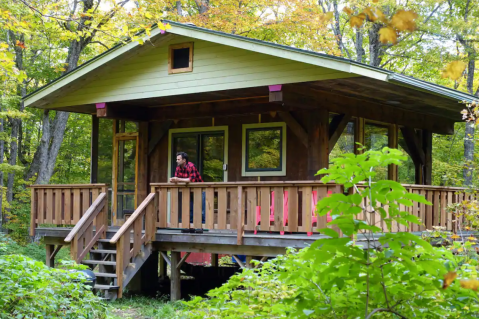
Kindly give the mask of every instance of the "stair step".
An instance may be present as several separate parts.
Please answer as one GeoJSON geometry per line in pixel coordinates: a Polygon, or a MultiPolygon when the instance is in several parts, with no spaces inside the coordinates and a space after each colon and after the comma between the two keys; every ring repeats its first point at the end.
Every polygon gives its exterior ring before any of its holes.
{"type": "Polygon", "coordinates": [[[91,264],[108,265],[116,265],[116,262],[114,261],[109,261],[93,260],[84,260],[81,262],[87,264],[91,264]]]}
{"type": "Polygon", "coordinates": [[[108,243],[110,243],[110,239],[98,239],[97,242],[108,243]]]}
{"type": "Polygon", "coordinates": [[[95,284],[94,289],[110,290],[113,289],[115,290],[119,288],[118,286],[103,285],[99,284],[95,284]]]}
{"type": "Polygon", "coordinates": [[[110,273],[95,273],[97,272],[94,273],[96,277],[101,277],[116,278],[117,276],[116,274],[110,273]]]}
{"type": "Polygon", "coordinates": [[[116,250],[99,249],[95,249],[93,250],[94,249],[90,250],[90,253],[108,254],[115,254],[117,253],[116,250]]]}

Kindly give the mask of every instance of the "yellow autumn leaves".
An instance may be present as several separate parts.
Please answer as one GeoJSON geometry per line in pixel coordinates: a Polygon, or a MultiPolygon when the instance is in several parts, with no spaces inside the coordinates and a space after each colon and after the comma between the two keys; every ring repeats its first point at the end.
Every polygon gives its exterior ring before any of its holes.
{"type": "MultiPolygon", "coordinates": [[[[462,288],[475,290],[476,292],[479,288],[479,280],[475,279],[471,279],[469,280],[460,280],[460,284],[462,288]]],[[[454,281],[457,277],[457,273],[455,272],[448,272],[448,273],[444,275],[443,289],[445,289],[449,287],[454,281]]]]}
{"type": "Polygon", "coordinates": [[[384,44],[389,43],[396,44],[398,35],[401,32],[413,32],[416,28],[416,20],[418,16],[414,11],[406,10],[398,10],[389,20],[379,8],[368,6],[361,12],[353,16],[353,10],[346,6],[343,10],[350,18],[350,25],[354,28],[360,28],[366,19],[374,23],[378,22],[386,25],[379,30],[379,41],[384,44]]]}
{"type": "Polygon", "coordinates": [[[462,61],[454,61],[450,63],[449,63],[443,71],[442,73],[442,77],[445,78],[449,78],[455,81],[459,79],[462,75],[466,67],[466,63],[462,61]]]}

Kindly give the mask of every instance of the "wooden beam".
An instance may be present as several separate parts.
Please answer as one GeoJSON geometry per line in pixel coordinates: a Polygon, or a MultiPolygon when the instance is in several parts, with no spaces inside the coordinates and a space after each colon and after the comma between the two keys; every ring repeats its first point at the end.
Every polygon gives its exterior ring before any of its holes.
{"type": "Polygon", "coordinates": [[[384,104],[372,102],[368,100],[356,98],[345,95],[332,93],[327,91],[300,85],[285,85],[283,88],[283,103],[286,108],[296,107],[305,109],[309,109],[313,106],[326,108],[335,113],[347,113],[353,116],[393,124],[408,126],[421,129],[427,129],[434,133],[454,135],[454,120],[443,117],[427,114],[418,113],[384,104]]]}
{"type": "MultiPolygon", "coordinates": [[[[159,278],[161,279],[165,279],[167,276],[167,268],[166,264],[168,264],[162,254],[160,257],[159,255],[159,278]]],[[[162,253],[166,255],[165,252],[160,252],[160,254],[162,253]]]]}
{"type": "Polygon", "coordinates": [[[298,138],[301,143],[307,147],[308,147],[308,134],[303,127],[297,121],[291,114],[290,112],[280,112],[278,113],[280,117],[287,125],[291,130],[298,138]]]}
{"type": "Polygon", "coordinates": [[[180,252],[172,251],[171,254],[171,279],[170,277],[171,283],[171,292],[170,290],[171,302],[176,301],[181,299],[181,282],[180,269],[176,266],[180,263],[181,254],[180,252]]]}
{"type": "Polygon", "coordinates": [[[329,113],[327,109],[321,109],[308,113],[308,179],[320,179],[320,176],[315,176],[318,171],[323,168],[327,168],[329,165],[329,113]]]}
{"type": "Polygon", "coordinates": [[[364,151],[360,150],[359,151],[360,145],[356,144],[358,143],[364,146],[365,142],[365,119],[360,117],[356,119],[355,126],[354,147],[354,153],[356,154],[360,154],[364,151]]]}
{"type": "Polygon", "coordinates": [[[60,249],[64,246],[60,244],[56,246],[50,257],[50,258],[54,259],[60,250],[60,249]]]}
{"type": "Polygon", "coordinates": [[[423,183],[425,185],[431,185],[432,183],[432,145],[433,139],[432,132],[425,130],[423,130],[422,137],[423,142],[422,143],[423,151],[425,156],[423,183]]]}
{"type": "Polygon", "coordinates": [[[265,262],[268,258],[267,256],[263,256],[260,260],[260,261],[256,266],[255,264],[254,269],[258,268],[262,265],[261,264],[265,262]]]}
{"type": "MultiPolygon", "coordinates": [[[[390,124],[388,128],[388,147],[397,149],[398,147],[398,129],[397,125],[393,124],[390,124]]],[[[394,164],[390,164],[388,167],[388,179],[390,180],[397,181],[398,179],[398,166],[394,164]]]]}
{"type": "Polygon", "coordinates": [[[138,166],[137,175],[138,173],[137,182],[137,206],[147,197],[148,191],[148,144],[149,122],[140,122],[139,125],[137,155],[138,159],[138,166]]]}
{"type": "Polygon", "coordinates": [[[148,145],[148,155],[150,155],[164,136],[166,136],[173,122],[172,120],[168,120],[158,125],[152,125],[151,139],[149,140],[148,145]]]}
{"type": "Polygon", "coordinates": [[[98,182],[98,168],[99,134],[99,119],[96,115],[92,115],[92,121],[91,144],[91,161],[90,168],[91,166],[90,175],[90,183],[94,184],[98,182]]]}
{"type": "Polygon", "coordinates": [[[350,114],[341,114],[334,117],[329,125],[329,153],[330,153],[336,144],[343,132],[347,125],[350,121],[352,117],[350,114]]]}
{"type": "Polygon", "coordinates": [[[246,268],[242,261],[236,256],[238,255],[231,255],[233,256],[240,267],[241,268],[246,268]]]}
{"type": "Polygon", "coordinates": [[[54,253],[55,246],[50,244],[47,244],[45,250],[46,248],[46,266],[53,268],[54,268],[54,257],[53,253],[54,253]]]}
{"type": "Polygon", "coordinates": [[[281,103],[269,103],[266,101],[262,103],[256,103],[250,100],[240,100],[238,101],[201,103],[190,105],[184,105],[173,107],[164,107],[150,108],[148,111],[148,116],[151,121],[182,120],[181,119],[222,117],[242,115],[255,114],[269,113],[273,111],[277,112],[286,110],[281,103]]]}
{"type": "Polygon", "coordinates": [[[181,267],[186,260],[189,256],[191,253],[192,252],[187,252],[181,259],[176,266],[176,267],[179,271],[181,268],[181,267]]]}
{"type": "Polygon", "coordinates": [[[128,106],[110,103],[106,104],[106,102],[104,108],[97,108],[97,118],[104,118],[120,120],[126,120],[142,122],[146,122],[150,120],[149,113],[149,109],[145,107],[134,106],[128,106]]]}
{"type": "Polygon", "coordinates": [[[166,253],[167,252],[161,251],[160,252],[160,253],[166,263],[171,267],[171,262],[166,253]]]}
{"type": "Polygon", "coordinates": [[[420,140],[417,136],[415,130],[411,127],[403,126],[405,127],[401,127],[401,131],[404,139],[410,152],[411,157],[415,164],[419,164],[424,165],[425,161],[425,155],[421,145],[421,141],[420,140]]]}

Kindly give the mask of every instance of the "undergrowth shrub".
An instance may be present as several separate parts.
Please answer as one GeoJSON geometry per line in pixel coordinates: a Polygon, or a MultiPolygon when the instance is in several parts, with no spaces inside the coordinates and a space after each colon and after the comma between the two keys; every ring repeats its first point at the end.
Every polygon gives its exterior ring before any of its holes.
{"type": "MultiPolygon", "coordinates": [[[[89,287],[83,284],[84,280],[81,274],[66,270],[50,268],[43,263],[21,255],[0,255],[0,318],[55,318],[72,319],[83,318],[88,319],[105,318],[106,309],[100,298],[96,297],[92,292],[89,287]]],[[[4,253],[7,249],[6,244],[0,242],[0,252],[4,253]]]]}
{"type": "Polygon", "coordinates": [[[392,233],[392,225],[399,224],[409,227],[411,223],[420,224],[422,220],[401,208],[419,204],[432,205],[424,197],[409,192],[399,183],[392,181],[372,182],[379,167],[386,167],[391,164],[400,165],[405,158],[399,150],[385,148],[381,151],[368,151],[359,155],[349,154],[333,159],[329,169],[323,169],[317,174],[324,174],[323,182],[333,181],[344,186],[345,193],[332,194],[318,202],[317,215],[324,216],[330,212],[332,219],[327,228],[318,230],[331,238],[319,239],[310,246],[297,252],[292,252],[265,263],[258,269],[244,269],[221,287],[210,291],[206,299],[198,297],[186,303],[188,310],[182,314],[185,318],[340,318],[478,318],[479,311],[477,257],[471,242],[462,243],[454,242],[454,247],[435,247],[418,236],[405,232],[392,233]],[[375,221],[378,214],[389,232],[384,233],[375,221]],[[455,251],[469,251],[475,254],[453,254],[451,248],[455,251]]]}

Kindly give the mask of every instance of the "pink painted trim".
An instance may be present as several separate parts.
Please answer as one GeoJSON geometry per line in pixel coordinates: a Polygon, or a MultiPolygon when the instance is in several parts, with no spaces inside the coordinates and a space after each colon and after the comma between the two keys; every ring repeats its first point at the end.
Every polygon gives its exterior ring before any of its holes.
{"type": "Polygon", "coordinates": [[[96,103],[96,109],[104,109],[106,107],[106,103],[96,103]]]}
{"type": "Polygon", "coordinates": [[[269,86],[269,90],[270,92],[274,92],[281,91],[282,85],[283,84],[278,84],[280,85],[271,85],[269,86]]]}

